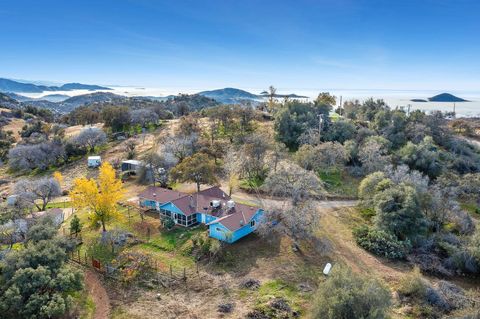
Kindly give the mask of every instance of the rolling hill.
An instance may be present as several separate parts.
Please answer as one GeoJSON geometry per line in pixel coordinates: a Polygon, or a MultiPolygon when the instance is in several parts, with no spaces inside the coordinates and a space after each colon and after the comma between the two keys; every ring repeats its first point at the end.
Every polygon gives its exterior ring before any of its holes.
{"type": "Polygon", "coordinates": [[[439,94],[429,98],[427,99],[431,102],[468,102],[468,100],[463,99],[448,93],[442,93],[440,94],[439,94]]]}
{"type": "Polygon", "coordinates": [[[260,101],[262,97],[240,89],[232,88],[224,88],[215,90],[198,92],[198,94],[206,97],[211,98],[221,103],[228,104],[232,104],[241,103],[247,101],[260,101]]]}

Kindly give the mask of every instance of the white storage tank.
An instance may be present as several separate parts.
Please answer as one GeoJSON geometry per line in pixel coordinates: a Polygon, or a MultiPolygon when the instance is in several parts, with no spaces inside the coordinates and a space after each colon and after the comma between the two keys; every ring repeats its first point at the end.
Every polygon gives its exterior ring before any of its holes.
{"type": "Polygon", "coordinates": [[[331,263],[327,263],[324,268],[323,273],[325,275],[329,275],[330,271],[331,271],[332,265],[331,263]]]}

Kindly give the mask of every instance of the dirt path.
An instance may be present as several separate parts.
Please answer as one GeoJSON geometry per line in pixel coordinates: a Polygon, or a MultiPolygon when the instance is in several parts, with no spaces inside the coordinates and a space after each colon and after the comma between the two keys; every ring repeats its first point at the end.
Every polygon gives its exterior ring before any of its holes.
{"type": "Polygon", "coordinates": [[[110,314],[110,301],[106,291],[97,275],[94,271],[87,270],[85,274],[85,283],[89,293],[92,297],[95,304],[95,314],[94,319],[108,319],[110,314]]]}
{"type": "Polygon", "coordinates": [[[388,282],[396,282],[404,276],[405,272],[410,270],[407,264],[390,262],[375,256],[365,251],[356,244],[352,234],[351,228],[347,224],[351,216],[348,215],[350,210],[346,209],[340,209],[329,211],[324,213],[321,220],[322,229],[326,236],[331,240],[334,245],[335,254],[344,262],[355,271],[362,273],[368,273],[382,278],[388,282]]]}

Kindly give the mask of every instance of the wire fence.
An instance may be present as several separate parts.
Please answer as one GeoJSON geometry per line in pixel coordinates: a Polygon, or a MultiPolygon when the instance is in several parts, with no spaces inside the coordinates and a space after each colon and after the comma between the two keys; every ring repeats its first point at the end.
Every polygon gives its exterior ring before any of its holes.
{"type": "MultiPolygon", "coordinates": [[[[181,280],[185,281],[195,279],[200,279],[201,275],[201,268],[198,262],[192,268],[174,266],[173,264],[167,264],[159,262],[155,259],[149,256],[143,255],[147,262],[147,267],[163,277],[167,276],[173,280],[181,280]]],[[[80,250],[70,252],[69,257],[70,262],[96,271],[107,277],[114,278],[119,272],[119,268],[110,263],[105,263],[90,256],[85,252],[82,254],[80,250]]]]}

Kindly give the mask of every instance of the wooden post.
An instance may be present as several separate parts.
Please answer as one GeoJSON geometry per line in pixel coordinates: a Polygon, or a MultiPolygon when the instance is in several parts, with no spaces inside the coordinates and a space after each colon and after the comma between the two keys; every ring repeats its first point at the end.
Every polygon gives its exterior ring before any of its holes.
{"type": "Polygon", "coordinates": [[[172,278],[173,276],[173,274],[172,265],[170,265],[170,274],[172,278]]]}
{"type": "Polygon", "coordinates": [[[197,275],[199,273],[199,269],[198,262],[196,262],[196,269],[197,275]]]}
{"type": "Polygon", "coordinates": [[[78,254],[78,262],[81,263],[80,252],[80,250],[77,250],[78,254]]]}
{"type": "Polygon", "coordinates": [[[183,273],[183,277],[186,282],[186,269],[184,266],[183,273]]]}
{"type": "Polygon", "coordinates": [[[85,251],[85,264],[88,265],[87,253],[85,251]]]}

